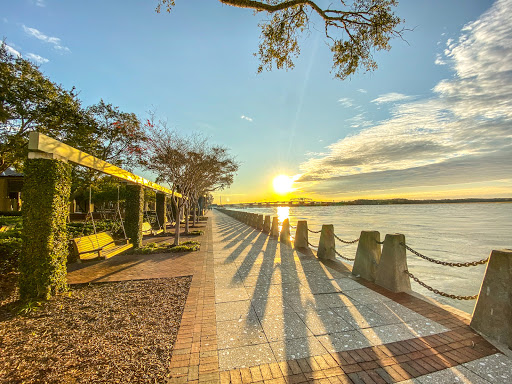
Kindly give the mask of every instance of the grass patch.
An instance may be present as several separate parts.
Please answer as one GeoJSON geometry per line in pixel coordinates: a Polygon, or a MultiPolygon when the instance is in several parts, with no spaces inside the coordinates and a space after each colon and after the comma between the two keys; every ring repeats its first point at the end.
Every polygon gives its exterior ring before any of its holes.
{"type": "Polygon", "coordinates": [[[145,245],[135,250],[134,253],[143,254],[168,253],[187,252],[197,251],[200,247],[200,243],[196,241],[185,241],[176,246],[167,244],[148,243],[145,245]]]}
{"type": "Polygon", "coordinates": [[[200,230],[195,230],[190,232],[186,235],[193,236],[199,236],[204,234],[204,231],[200,230]]]}

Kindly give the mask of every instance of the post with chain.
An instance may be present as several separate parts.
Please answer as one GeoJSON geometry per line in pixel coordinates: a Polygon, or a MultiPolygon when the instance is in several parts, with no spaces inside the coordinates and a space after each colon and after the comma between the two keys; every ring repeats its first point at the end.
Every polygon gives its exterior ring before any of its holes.
{"type": "Polygon", "coordinates": [[[381,257],[380,234],[378,231],[362,231],[360,235],[352,272],[352,275],[362,278],[369,281],[375,281],[377,269],[381,257]]]}
{"type": "Polygon", "coordinates": [[[322,229],[321,231],[319,245],[317,254],[318,258],[326,260],[335,260],[336,257],[335,252],[334,226],[331,224],[327,225],[322,225],[322,229]]]}
{"type": "Polygon", "coordinates": [[[512,250],[508,249],[502,250],[493,250],[490,256],[470,325],[476,331],[507,346],[512,350],[512,250]]]}
{"type": "Polygon", "coordinates": [[[261,230],[263,229],[264,219],[263,215],[262,214],[258,214],[257,217],[257,222],[256,229],[261,230]]]}
{"type": "Polygon", "coordinates": [[[286,243],[287,244],[291,244],[290,237],[290,228],[289,219],[287,218],[283,220],[283,222],[280,234],[280,242],[286,243]]]}
{"type": "Polygon", "coordinates": [[[406,253],[406,248],[401,244],[405,244],[405,236],[402,234],[386,234],[382,250],[380,261],[377,268],[375,283],[393,292],[407,292],[411,290],[410,278],[406,271],[408,271],[406,253]]]}
{"type": "Polygon", "coordinates": [[[270,215],[266,215],[264,219],[263,228],[263,232],[268,233],[270,233],[271,227],[271,217],[270,215]]]}
{"type": "Polygon", "coordinates": [[[279,228],[278,217],[273,217],[272,220],[271,230],[270,235],[273,237],[279,237],[279,228]]]}
{"type": "Polygon", "coordinates": [[[296,233],[295,231],[294,247],[297,248],[308,248],[308,234],[307,221],[305,220],[301,220],[297,222],[296,233]]]}

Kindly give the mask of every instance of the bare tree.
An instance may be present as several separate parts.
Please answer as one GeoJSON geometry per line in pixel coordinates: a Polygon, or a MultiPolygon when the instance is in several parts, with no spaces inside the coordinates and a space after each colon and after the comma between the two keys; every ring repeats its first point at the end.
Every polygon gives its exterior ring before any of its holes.
{"type": "MultiPolygon", "coordinates": [[[[377,69],[377,65],[371,53],[376,50],[387,50],[391,48],[389,42],[392,37],[401,37],[404,30],[397,28],[403,21],[393,13],[393,8],[398,5],[398,0],[340,0],[331,2],[327,8],[319,6],[320,1],[304,0],[217,0],[226,5],[266,13],[271,17],[259,24],[261,31],[259,47],[257,55],[261,61],[257,71],[271,70],[274,64],[278,69],[295,67],[293,61],[300,53],[299,37],[310,28],[316,18],[322,22],[330,49],[333,54],[333,71],[336,78],[345,79],[361,68],[368,72],[377,69]]],[[[175,4],[175,0],[158,0],[156,11],[160,12],[163,7],[169,13],[175,4]]]]}
{"type": "Polygon", "coordinates": [[[238,168],[238,164],[228,155],[228,150],[223,147],[209,145],[206,138],[198,134],[186,136],[180,134],[176,131],[168,128],[165,122],[160,121],[155,123],[153,118],[146,123],[149,131],[146,145],[140,156],[140,164],[157,175],[157,182],[167,182],[172,187],[172,199],[177,211],[174,245],[179,245],[181,214],[184,210],[185,222],[185,232],[188,233],[189,227],[189,215],[190,209],[202,193],[225,187],[231,184],[238,168]],[[182,199],[176,196],[176,191],[182,194],[182,199]]]}

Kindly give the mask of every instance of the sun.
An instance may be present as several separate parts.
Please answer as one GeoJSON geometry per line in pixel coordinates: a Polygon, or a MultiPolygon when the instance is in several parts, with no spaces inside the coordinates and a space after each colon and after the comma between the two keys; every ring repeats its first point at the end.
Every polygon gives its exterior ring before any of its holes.
{"type": "Polygon", "coordinates": [[[279,194],[285,194],[293,191],[294,190],[292,187],[294,181],[293,177],[292,177],[285,175],[277,175],[273,180],[273,187],[275,192],[279,194]]]}

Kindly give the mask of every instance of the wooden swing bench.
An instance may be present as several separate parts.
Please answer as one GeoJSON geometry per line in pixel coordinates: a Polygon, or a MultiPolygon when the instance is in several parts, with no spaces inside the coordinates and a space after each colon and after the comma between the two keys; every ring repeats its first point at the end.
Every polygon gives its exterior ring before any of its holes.
{"type": "Polygon", "coordinates": [[[101,259],[109,258],[133,247],[133,245],[127,241],[130,239],[123,239],[127,242],[124,244],[116,245],[115,241],[109,233],[105,232],[102,232],[95,234],[72,239],[73,246],[75,254],[77,254],[80,260],[101,259]]]}
{"type": "Polygon", "coordinates": [[[163,229],[159,229],[157,230],[153,229],[150,223],[148,222],[143,222],[142,227],[142,234],[145,235],[155,235],[159,234],[163,232],[163,229]]]}

